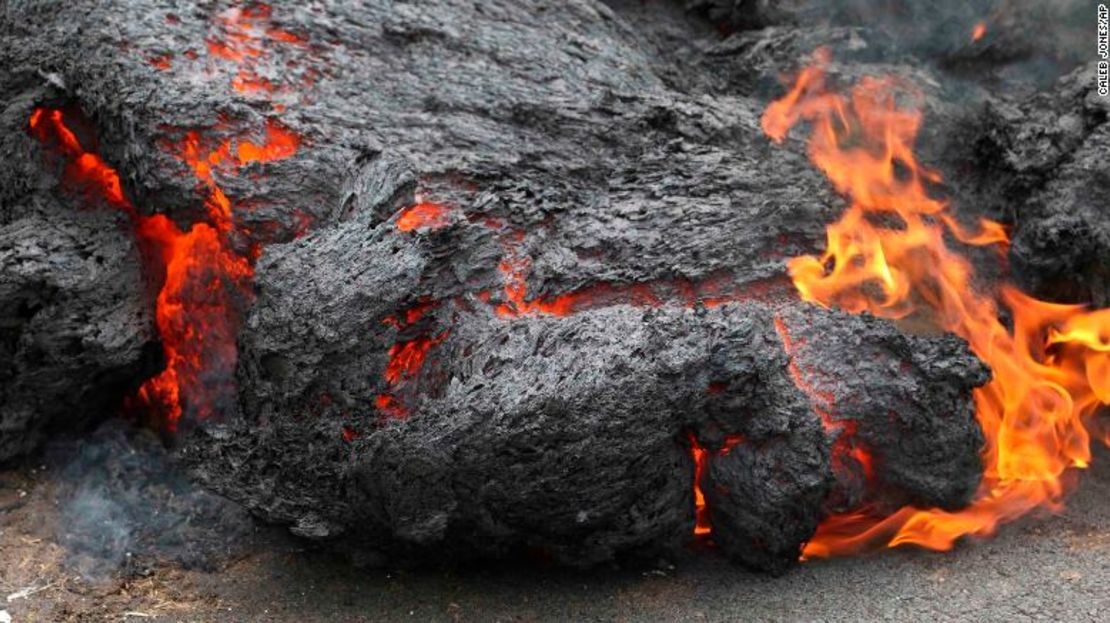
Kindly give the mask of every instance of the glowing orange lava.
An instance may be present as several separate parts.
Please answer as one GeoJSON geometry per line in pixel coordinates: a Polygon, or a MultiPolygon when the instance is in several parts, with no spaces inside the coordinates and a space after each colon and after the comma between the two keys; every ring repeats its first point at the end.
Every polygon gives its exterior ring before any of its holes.
{"type": "MultiPolygon", "coordinates": [[[[95,153],[84,148],[69,124],[66,111],[58,109],[36,109],[29,120],[30,132],[44,144],[53,147],[67,162],[64,175],[67,186],[125,212],[130,217],[139,246],[160,287],[156,301],[155,320],[167,362],[164,371],[142,384],[135,398],[172,432],[186,405],[197,420],[212,416],[217,405],[225,399],[236,361],[235,336],[243,310],[251,298],[249,283],[253,271],[248,261],[230,249],[222,233],[232,229],[230,207],[221,191],[218,201],[210,198],[209,223],[197,223],[185,232],[164,215],[140,215],[123,192],[118,174],[95,153]]],[[[198,177],[212,185],[214,195],[218,190],[204,166],[198,168],[198,177]]]]}
{"type": "MultiPolygon", "coordinates": [[[[196,130],[184,133],[182,143],[169,146],[194,174],[205,196],[206,218],[184,229],[164,215],[141,215],[125,195],[117,172],[97,155],[92,133],[77,109],[42,109],[33,110],[29,123],[31,134],[65,160],[64,181],[67,187],[128,214],[149,280],[158,288],[154,319],[162,344],[167,366],[161,373],[146,381],[128,402],[131,409],[139,410],[171,432],[185,412],[195,419],[209,418],[234,398],[234,370],[236,363],[236,333],[253,295],[250,285],[253,271],[250,261],[259,255],[262,243],[254,241],[246,252],[234,250],[231,240],[237,233],[233,216],[234,206],[218,184],[216,173],[236,175],[239,167],[289,158],[299,150],[300,137],[273,118],[268,118],[261,143],[242,135],[211,146],[196,130]]],[[[210,55],[239,65],[231,86],[234,90],[268,96],[277,88],[254,71],[258,61],[269,53],[268,41],[304,46],[306,39],[270,24],[272,9],[262,2],[242,8],[233,7],[216,16],[217,36],[206,41],[210,55]]],[[[163,53],[146,58],[158,70],[171,70],[173,54],[163,53]]],[[[298,236],[307,228],[310,216],[297,210],[298,236]]],[[[194,49],[186,49],[182,55],[191,61],[198,57],[194,49]]],[[[222,119],[215,129],[224,130],[228,122],[222,119]]],[[[178,23],[176,16],[167,16],[166,23],[178,23]]]]}
{"type": "Polygon", "coordinates": [[[149,64],[158,69],[164,71],[166,71],[172,68],[172,54],[160,54],[162,55],[153,56],[148,59],[149,64]]]}
{"type": "Polygon", "coordinates": [[[298,136],[273,119],[267,119],[265,143],[257,144],[247,141],[239,142],[237,149],[237,157],[239,165],[244,165],[251,162],[269,162],[288,158],[295,154],[301,141],[298,136]]]}
{"type": "Polygon", "coordinates": [[[998,525],[1038,508],[1059,509],[1065,492],[1065,471],[1089,465],[1091,430],[1100,429],[1095,414],[1110,398],[1110,310],[1090,311],[1081,306],[1054,304],[1036,300],[1007,285],[992,293],[981,288],[969,261],[949,246],[947,238],[973,245],[1009,245],[1003,225],[982,220],[976,233],[963,231],[945,201],[928,192],[942,177],[919,164],[912,150],[923,117],[918,110],[901,105],[913,90],[891,78],[863,78],[844,96],[826,87],[827,52],[818,51],[815,63],[801,72],[789,93],[767,107],[761,122],[764,130],[775,142],[782,142],[790,128],[803,120],[811,125],[807,148],[812,161],[851,204],[838,221],[827,228],[827,249],[821,257],[803,256],[789,261],[789,272],[802,299],[821,305],[890,318],[916,316],[964,338],[993,371],[993,381],[974,392],[977,416],[987,440],[982,452],[985,478],[970,507],[957,512],[907,507],[885,517],[863,510],[826,519],[804,551],[805,558],[847,554],[879,546],[917,545],[938,550],[948,550],[962,535],[991,535],[998,525]],[[999,318],[1004,309],[1012,315],[1012,330],[999,318]]]}
{"type": "Polygon", "coordinates": [[[392,394],[384,393],[378,395],[375,400],[375,406],[381,413],[390,418],[399,419],[403,419],[408,416],[408,412],[404,405],[392,394]]]}
{"type": "Polygon", "coordinates": [[[260,77],[248,70],[242,70],[231,82],[232,88],[241,93],[252,93],[262,91],[272,93],[276,88],[270,81],[260,77]]]}
{"type": "MultiPolygon", "coordinates": [[[[439,334],[433,337],[421,335],[413,339],[396,342],[389,350],[389,358],[383,375],[392,391],[418,375],[431,349],[443,342],[449,336],[449,329],[439,334]]],[[[427,312],[439,306],[439,302],[426,298],[398,315],[387,316],[381,321],[383,325],[390,326],[399,331],[410,327],[422,319],[427,312]]],[[[375,406],[379,413],[389,418],[402,419],[408,417],[408,409],[396,395],[387,392],[375,396],[375,406]]]]}
{"type": "Polygon", "coordinates": [[[268,46],[271,42],[301,46],[308,45],[305,38],[270,24],[273,9],[265,3],[256,3],[244,8],[232,7],[216,16],[215,23],[219,27],[215,36],[209,37],[205,42],[209,53],[212,57],[236,64],[241,69],[231,80],[231,87],[240,93],[274,93],[278,88],[272,82],[257,75],[254,70],[256,63],[271,52],[268,46]]]}
{"type": "Polygon", "coordinates": [[[738,435],[730,435],[725,438],[722,447],[715,451],[702,447],[698,442],[694,434],[690,433],[688,437],[695,468],[693,487],[695,506],[695,523],[694,534],[695,538],[704,539],[709,537],[712,533],[712,526],[708,504],[701,487],[702,478],[708,465],[710,455],[727,456],[735,446],[745,441],[745,437],[738,435]]]}
{"type": "Polygon", "coordinates": [[[704,537],[709,535],[712,530],[704,494],[701,489],[701,482],[707,463],[707,451],[699,445],[694,435],[690,434],[691,451],[695,466],[694,486],[695,510],[695,526],[694,533],[695,537],[704,537]]]}
{"type": "MultiPolygon", "coordinates": [[[[494,306],[494,312],[501,318],[514,318],[524,316],[547,316],[566,317],[588,309],[620,304],[642,307],[659,307],[668,302],[677,301],[688,307],[700,306],[713,307],[728,303],[768,297],[777,285],[772,282],[760,282],[737,285],[727,277],[710,278],[699,282],[680,280],[660,280],[647,283],[617,284],[598,282],[579,289],[548,297],[527,298],[527,277],[531,269],[531,259],[510,248],[497,267],[504,281],[503,298],[505,302],[494,306]]],[[[489,291],[478,293],[478,299],[487,302],[493,297],[489,291]]]]}
{"type": "Polygon", "coordinates": [[[387,381],[391,384],[396,385],[403,379],[412,378],[418,373],[423,364],[429,350],[446,339],[448,333],[446,331],[435,337],[421,336],[411,340],[394,344],[389,351],[389,360],[384,374],[387,381]]]}
{"type": "Polygon", "coordinates": [[[444,207],[438,204],[425,201],[416,204],[402,211],[396,222],[396,226],[399,231],[407,232],[422,228],[435,229],[446,226],[449,222],[450,212],[444,207]]]}

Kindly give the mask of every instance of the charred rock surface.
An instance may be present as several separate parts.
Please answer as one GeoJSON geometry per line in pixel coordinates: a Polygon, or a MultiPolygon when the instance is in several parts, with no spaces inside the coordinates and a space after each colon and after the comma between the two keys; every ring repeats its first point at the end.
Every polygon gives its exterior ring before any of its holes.
{"type": "Polygon", "coordinates": [[[1021,206],[1010,257],[1019,283],[1030,292],[1056,300],[1068,302],[1088,302],[1100,307],[1110,305],[1110,228],[1104,208],[1110,198],[1110,176],[1106,164],[1110,151],[1110,124],[1106,124],[1108,109],[1106,101],[1095,93],[1095,70],[1088,66],[1062,81],[1051,113],[1056,115],[1055,123],[1046,123],[1026,108],[1008,128],[1028,140],[1039,135],[1043,154],[1055,155],[1051,162],[1041,165],[1041,170],[1048,169],[1052,173],[1021,206]]]}
{"type": "Polygon", "coordinates": [[[979,450],[984,442],[967,392],[989,381],[991,371],[971,353],[960,338],[908,336],[884,321],[868,316],[858,317],[859,328],[840,314],[819,313],[803,308],[782,313],[780,329],[788,338],[797,376],[812,398],[827,428],[835,428],[844,472],[851,475],[840,479],[829,504],[843,505],[842,510],[859,507],[861,503],[936,506],[953,510],[968,503],[980,480],[979,450]],[[857,336],[866,329],[866,341],[857,336]]]}
{"type": "Polygon", "coordinates": [[[60,432],[79,432],[112,408],[127,387],[156,367],[158,356],[137,251],[112,214],[73,212],[70,206],[47,211],[33,204],[16,209],[22,216],[0,226],[0,362],[0,463],[31,451],[50,435],[60,432]]]}
{"type": "Polygon", "coordinates": [[[1038,297],[1062,302],[1089,303],[1099,307],[1110,304],[1106,258],[1110,243],[1110,230],[1102,208],[1107,198],[1105,157],[1110,146],[1106,102],[1096,94],[1096,67],[1088,64],[1061,78],[1052,90],[1031,96],[998,94],[985,101],[976,113],[959,122],[967,139],[946,154],[955,171],[954,182],[964,197],[963,212],[976,213],[1013,225],[1012,244],[1009,254],[1011,277],[1026,291],[1038,297]]]}
{"type": "MultiPolygon", "coordinates": [[[[259,297],[239,341],[243,419],[200,433],[188,446],[189,461],[203,482],[305,536],[359,543],[376,557],[503,555],[528,547],[542,548],[568,564],[590,564],[627,551],[667,551],[688,540],[694,524],[693,471],[688,435],[708,454],[700,485],[709,503],[715,540],[735,557],[759,568],[780,571],[793,562],[822,514],[840,499],[859,500],[869,485],[860,467],[851,465],[856,446],[835,441],[838,435],[855,438],[887,470],[871,494],[875,500],[959,506],[978,482],[980,437],[967,392],[988,377],[959,339],[905,337],[888,323],[781,301],[772,289],[728,287],[701,293],[666,282],[647,282],[642,290],[586,289],[551,299],[514,300],[508,290],[494,294],[481,286],[506,250],[484,219],[459,219],[441,228],[402,233],[391,222],[373,222],[404,181],[403,170],[383,154],[363,167],[364,197],[378,197],[346,220],[289,244],[269,246],[255,273],[259,297]],[[824,423],[811,388],[830,394],[838,410],[824,423]],[[819,383],[802,377],[796,366],[824,371],[819,383]],[[923,437],[903,440],[907,428],[923,437]]],[[[605,212],[576,213],[574,223],[586,227],[605,212]]]]}

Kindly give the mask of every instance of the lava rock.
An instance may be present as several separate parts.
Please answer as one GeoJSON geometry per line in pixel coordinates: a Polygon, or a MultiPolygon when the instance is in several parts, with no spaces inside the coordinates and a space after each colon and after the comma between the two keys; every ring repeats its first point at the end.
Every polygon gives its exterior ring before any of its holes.
{"type": "MultiPolygon", "coordinates": [[[[695,524],[695,448],[706,458],[698,484],[708,503],[714,538],[735,559],[777,572],[792,564],[821,517],[853,499],[958,506],[978,477],[978,430],[970,417],[970,390],[986,376],[958,339],[902,336],[891,324],[812,308],[795,300],[784,277],[785,258],[818,251],[842,203],[808,162],[801,144],[772,147],[758,127],[764,101],[755,91],[811,40],[797,32],[766,34],[770,51],[753,39],[731,45],[705,20],[668,18],[669,40],[692,41],[674,51],[631,28],[630,3],[550,0],[406,3],[395,2],[247,5],[142,0],[137,2],[24,3],[10,8],[0,81],[12,94],[0,172],[8,180],[31,168],[15,140],[35,106],[76,106],[92,122],[102,158],[119,171],[124,189],[140,214],[165,213],[182,227],[205,220],[214,184],[231,205],[234,248],[253,260],[256,301],[238,337],[238,410],[185,428],[179,452],[199,481],[298,534],[376,560],[405,561],[504,555],[536,547],[569,564],[593,564],[622,554],[670,551],[690,538],[695,524]],[[194,147],[219,161],[266,141],[276,128],[297,138],[276,159],[242,159],[198,179],[183,152],[194,147]],[[823,414],[803,370],[828,366],[835,411],[823,414]],[[401,226],[415,204],[435,206],[433,221],[401,226]],[[860,451],[890,469],[878,479],[863,478],[860,451]],[[901,425],[923,437],[903,442],[901,425]]],[[[121,278],[119,300],[149,303],[140,288],[121,278]]],[[[1,197],[24,198],[38,191],[16,186],[1,197]]],[[[839,28],[838,40],[856,46],[855,32],[839,28]]]]}
{"type": "Polygon", "coordinates": [[[46,213],[28,208],[26,216],[0,226],[0,448],[0,463],[34,450],[43,441],[56,433],[78,433],[118,408],[125,391],[156,366],[158,353],[154,340],[151,309],[146,298],[137,251],[128,233],[110,213],[75,212],[69,206],[46,213]]]}

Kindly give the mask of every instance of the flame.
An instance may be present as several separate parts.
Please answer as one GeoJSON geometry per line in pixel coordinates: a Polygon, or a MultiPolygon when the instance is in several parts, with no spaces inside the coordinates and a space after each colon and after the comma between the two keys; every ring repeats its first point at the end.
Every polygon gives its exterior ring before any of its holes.
{"type": "Polygon", "coordinates": [[[1110,401],[1110,311],[1039,301],[1008,285],[987,293],[978,287],[973,266],[947,243],[946,237],[971,245],[995,245],[1002,253],[1010,241],[1003,225],[981,220],[978,232],[970,233],[958,224],[947,202],[928,192],[942,177],[919,163],[912,150],[923,117],[916,107],[901,104],[917,94],[893,78],[864,78],[846,96],[834,92],[824,85],[829,53],[819,49],[813,64],[802,71],[787,95],[767,106],[761,127],[776,142],[782,142],[790,128],[803,120],[812,124],[807,148],[811,160],[851,204],[838,221],[827,228],[827,249],[821,257],[803,256],[788,261],[789,272],[801,298],[815,304],[890,318],[921,317],[967,340],[973,351],[993,369],[993,380],[974,394],[977,416],[987,441],[982,451],[985,478],[970,507],[957,511],[906,507],[886,516],[870,508],[827,518],[804,550],[804,558],[854,553],[879,546],[916,545],[937,550],[949,550],[962,535],[990,536],[999,525],[1039,508],[1060,509],[1065,491],[1065,471],[1089,465],[1091,432],[1098,409],[1110,401]],[[1013,317],[1011,329],[999,317],[1005,309],[1013,317]]]}
{"type": "Polygon", "coordinates": [[[987,32],[987,26],[984,21],[980,21],[975,24],[972,30],[971,41],[976,42],[980,40],[987,32]]]}

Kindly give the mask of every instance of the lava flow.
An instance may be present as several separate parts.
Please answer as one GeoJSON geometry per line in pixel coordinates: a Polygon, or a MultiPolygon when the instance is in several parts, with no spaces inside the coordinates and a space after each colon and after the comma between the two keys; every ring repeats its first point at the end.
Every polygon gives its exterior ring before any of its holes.
{"type": "Polygon", "coordinates": [[[984,479],[971,505],[960,511],[906,507],[886,516],[868,508],[827,518],[804,550],[804,557],[838,556],[876,547],[912,544],[936,550],[949,550],[962,535],[991,535],[999,525],[1039,508],[1060,509],[1069,468],[1086,468],[1091,458],[1090,441],[1093,434],[1107,441],[1106,431],[1096,420],[1098,410],[1110,400],[1110,311],[1039,301],[1006,284],[989,294],[978,287],[973,264],[948,245],[948,240],[1006,250],[1010,240],[1003,225],[982,219],[977,234],[963,230],[953,215],[948,202],[931,196],[929,188],[942,180],[940,174],[921,165],[912,152],[923,114],[899,104],[911,89],[891,78],[864,78],[845,96],[828,89],[826,82],[827,51],[818,51],[815,63],[801,72],[789,93],[766,108],[761,127],[776,142],[782,142],[792,126],[804,121],[811,125],[807,148],[811,160],[851,204],[827,231],[827,249],[821,257],[801,256],[789,261],[789,272],[802,299],[816,304],[895,319],[915,316],[963,337],[993,371],[993,381],[975,392],[976,413],[987,441],[982,451],[984,479]],[[999,317],[1008,310],[1012,329],[999,317]]]}
{"type": "Polygon", "coordinates": [[[211,223],[197,223],[185,232],[164,215],[140,215],[122,190],[118,173],[93,151],[85,149],[73,128],[82,125],[76,112],[55,109],[35,109],[28,124],[34,136],[66,159],[64,178],[67,185],[127,213],[148,269],[154,271],[160,287],[156,302],[156,326],[161,336],[167,367],[142,385],[134,399],[168,430],[173,432],[186,404],[199,420],[211,416],[215,407],[225,398],[236,361],[235,335],[241,313],[249,298],[250,263],[231,250],[221,233],[230,228],[230,211],[210,210],[211,223]]]}
{"type": "MultiPolygon", "coordinates": [[[[190,167],[205,197],[206,218],[184,229],[163,214],[141,214],[124,194],[118,173],[97,154],[92,133],[78,109],[35,109],[29,121],[31,134],[66,161],[64,180],[68,187],[128,214],[149,281],[158,289],[155,305],[155,322],[165,357],[165,370],[144,382],[126,406],[172,433],[184,414],[197,421],[217,415],[234,397],[234,371],[237,359],[236,336],[244,313],[252,298],[253,259],[261,252],[257,240],[244,253],[233,246],[232,239],[247,232],[236,232],[232,203],[216,182],[215,170],[233,176],[241,166],[290,158],[299,149],[300,137],[274,119],[267,118],[264,142],[256,143],[241,137],[225,139],[212,148],[197,131],[186,132],[180,148],[170,145],[178,158],[190,167]]],[[[304,46],[305,39],[270,25],[271,8],[264,3],[243,9],[232,8],[216,17],[217,25],[225,37],[207,40],[209,52],[214,58],[233,61],[241,71],[232,85],[238,91],[253,90],[265,81],[253,78],[258,59],[268,54],[267,41],[304,46]]],[[[163,72],[174,68],[170,54],[151,58],[150,63],[163,72]]],[[[224,131],[226,123],[220,122],[215,129],[224,131]]]]}

